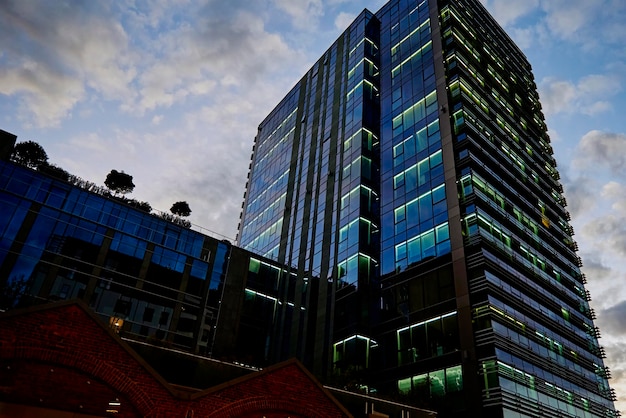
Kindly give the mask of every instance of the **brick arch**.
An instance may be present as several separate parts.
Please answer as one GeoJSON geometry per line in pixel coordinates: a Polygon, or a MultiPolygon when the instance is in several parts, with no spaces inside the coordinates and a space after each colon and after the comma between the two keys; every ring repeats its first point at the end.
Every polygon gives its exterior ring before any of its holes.
{"type": "Polygon", "coordinates": [[[209,414],[206,418],[223,418],[246,417],[251,414],[257,412],[281,412],[295,414],[299,417],[306,418],[325,418],[324,414],[311,409],[310,407],[293,401],[265,396],[247,398],[231,403],[209,414]]]}
{"type": "Polygon", "coordinates": [[[76,369],[101,381],[116,391],[124,395],[143,416],[148,416],[155,406],[150,397],[137,383],[125,375],[123,371],[96,357],[72,349],[61,350],[31,346],[21,345],[0,347],[0,359],[7,360],[31,360],[76,369]]]}

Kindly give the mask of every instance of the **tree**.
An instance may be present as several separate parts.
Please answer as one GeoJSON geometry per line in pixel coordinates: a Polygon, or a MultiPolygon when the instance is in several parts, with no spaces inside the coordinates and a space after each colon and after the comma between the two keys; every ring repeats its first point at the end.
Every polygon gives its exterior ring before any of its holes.
{"type": "Polygon", "coordinates": [[[52,164],[45,163],[38,166],[38,171],[56,178],[66,181],[68,181],[70,174],[62,168],[56,165],[52,164]]]}
{"type": "Polygon", "coordinates": [[[32,168],[37,168],[42,165],[47,163],[48,157],[46,152],[42,146],[33,141],[26,141],[15,144],[11,159],[17,163],[32,168]]]}
{"type": "Polygon", "coordinates": [[[148,213],[150,213],[152,209],[150,203],[143,201],[139,201],[134,199],[130,199],[126,201],[128,205],[148,213]]]}
{"type": "Polygon", "coordinates": [[[185,201],[179,201],[174,203],[170,209],[171,212],[175,215],[181,216],[185,217],[190,215],[191,214],[191,210],[187,202],[185,201]]]}
{"type": "Polygon", "coordinates": [[[135,186],[133,182],[133,177],[130,175],[123,172],[124,171],[119,172],[116,170],[110,170],[112,171],[108,174],[104,183],[109,189],[115,193],[127,194],[133,191],[135,186]]]}

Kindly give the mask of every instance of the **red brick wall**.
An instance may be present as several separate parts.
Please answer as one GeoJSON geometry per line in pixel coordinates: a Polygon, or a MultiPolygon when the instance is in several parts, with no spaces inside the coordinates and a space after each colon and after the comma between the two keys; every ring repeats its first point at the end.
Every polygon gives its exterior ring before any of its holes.
{"type": "Polygon", "coordinates": [[[327,394],[299,364],[294,362],[246,376],[224,385],[201,392],[192,394],[177,391],[167,384],[111,332],[99,325],[83,305],[62,303],[53,306],[0,316],[0,401],[104,416],[109,401],[119,399],[122,404],[117,417],[213,417],[217,418],[237,416],[242,417],[344,417],[348,414],[330,399],[327,394]]]}
{"type": "Polygon", "coordinates": [[[30,405],[102,416],[107,408],[109,402],[118,399],[124,407],[120,409],[119,417],[131,417],[140,416],[128,398],[115,391],[107,385],[91,376],[74,369],[47,362],[37,362],[30,359],[11,361],[10,366],[4,362],[0,362],[0,367],[2,371],[1,386],[8,392],[1,398],[8,402],[30,405]]]}
{"type": "Polygon", "coordinates": [[[329,402],[324,392],[320,390],[315,390],[308,376],[295,366],[283,368],[248,381],[213,392],[211,397],[203,399],[199,409],[206,410],[206,403],[219,399],[221,403],[220,408],[208,416],[218,418],[230,416],[230,412],[237,412],[237,416],[254,416],[249,414],[255,411],[263,411],[280,410],[292,413],[296,416],[311,417],[335,417],[346,416],[338,413],[336,405],[329,402]]]}

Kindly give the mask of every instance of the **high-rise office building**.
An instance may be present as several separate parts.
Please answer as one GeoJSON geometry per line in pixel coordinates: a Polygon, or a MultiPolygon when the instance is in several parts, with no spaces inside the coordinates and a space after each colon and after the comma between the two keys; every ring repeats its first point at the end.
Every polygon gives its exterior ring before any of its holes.
{"type": "Polygon", "coordinates": [[[500,417],[617,416],[600,345],[571,226],[530,63],[478,0],[392,0],[374,14],[365,9],[258,127],[238,236],[239,245],[297,269],[299,280],[281,283],[278,297],[293,298],[296,309],[275,311],[275,336],[267,348],[276,358],[296,354],[319,375],[365,389],[434,405],[444,417],[456,415],[500,417]]]}

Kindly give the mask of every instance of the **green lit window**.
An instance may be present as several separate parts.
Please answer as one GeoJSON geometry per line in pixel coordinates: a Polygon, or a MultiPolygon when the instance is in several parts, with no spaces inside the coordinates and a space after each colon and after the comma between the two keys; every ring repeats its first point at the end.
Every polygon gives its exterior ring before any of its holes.
{"type": "Polygon", "coordinates": [[[462,109],[454,113],[453,116],[454,129],[455,133],[456,134],[460,133],[463,126],[464,126],[465,122],[464,114],[462,109]]]}
{"type": "Polygon", "coordinates": [[[431,396],[435,397],[439,397],[444,396],[446,392],[445,387],[445,370],[439,370],[429,373],[430,387],[431,396]]]}
{"type": "Polygon", "coordinates": [[[336,369],[356,368],[358,369],[367,368],[369,364],[370,351],[374,348],[378,346],[377,342],[368,337],[356,334],[358,335],[353,335],[341,341],[337,342],[333,345],[334,353],[333,352],[334,365],[336,369]]]}
{"type": "Polygon", "coordinates": [[[397,189],[403,186],[404,186],[404,182],[405,178],[404,173],[402,173],[400,174],[395,176],[394,179],[394,189],[397,189]]]}
{"type": "Polygon", "coordinates": [[[406,244],[403,243],[403,244],[396,245],[395,250],[395,256],[397,261],[404,260],[406,257],[406,244]]]}
{"type": "Polygon", "coordinates": [[[457,97],[460,93],[460,83],[458,80],[450,84],[449,89],[452,99],[453,98],[457,97]]]}
{"type": "Polygon", "coordinates": [[[460,392],[463,388],[463,384],[462,369],[461,365],[460,365],[449,368],[447,368],[445,373],[446,375],[446,388],[448,392],[460,392]]]}
{"type": "Polygon", "coordinates": [[[417,237],[407,242],[408,258],[408,264],[420,261],[422,257],[421,238],[417,237]]]}
{"type": "Polygon", "coordinates": [[[395,209],[394,213],[395,219],[395,223],[398,223],[405,220],[406,215],[406,211],[404,206],[396,209],[395,209]]]}
{"type": "Polygon", "coordinates": [[[361,253],[357,253],[346,260],[338,264],[337,267],[338,287],[352,286],[357,289],[359,281],[368,283],[372,270],[372,263],[376,262],[370,257],[361,253]]]}
{"type": "Polygon", "coordinates": [[[411,378],[405,378],[407,379],[402,379],[398,381],[398,390],[400,394],[409,394],[411,391],[411,378]]]}
{"type": "Polygon", "coordinates": [[[467,175],[460,180],[461,186],[461,193],[462,197],[466,197],[472,193],[473,193],[472,180],[473,180],[471,175],[467,175]]]}
{"type": "Polygon", "coordinates": [[[412,382],[414,391],[418,394],[429,396],[430,394],[429,376],[427,372],[426,374],[421,374],[413,377],[412,382]]]}
{"type": "Polygon", "coordinates": [[[433,203],[436,203],[444,200],[445,198],[445,187],[442,183],[442,185],[437,187],[432,190],[432,197],[433,203]]]}
{"type": "Polygon", "coordinates": [[[435,229],[436,233],[436,241],[439,242],[445,241],[449,239],[449,234],[448,223],[437,226],[435,229]]]}
{"type": "Polygon", "coordinates": [[[435,247],[435,238],[434,229],[426,232],[421,235],[422,253],[422,258],[427,258],[436,256],[435,247]]]}
{"type": "Polygon", "coordinates": [[[249,267],[249,271],[254,273],[258,273],[260,268],[261,263],[259,260],[252,258],[250,258],[249,267]]]}

